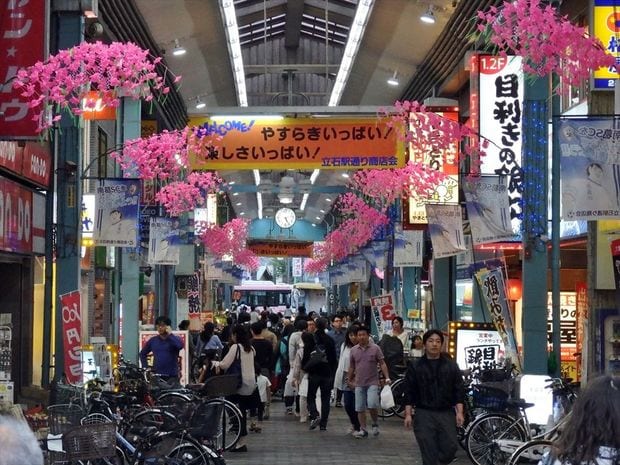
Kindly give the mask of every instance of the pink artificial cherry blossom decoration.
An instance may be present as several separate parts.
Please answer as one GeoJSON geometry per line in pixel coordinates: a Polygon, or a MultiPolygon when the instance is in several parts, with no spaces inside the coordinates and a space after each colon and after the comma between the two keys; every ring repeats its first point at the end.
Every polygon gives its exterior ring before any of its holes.
{"type": "Polygon", "coordinates": [[[254,270],[258,268],[259,264],[259,260],[257,256],[247,248],[248,226],[248,221],[236,218],[221,226],[213,225],[208,226],[205,231],[200,237],[205,247],[211,254],[220,259],[226,257],[231,258],[234,264],[245,268],[249,270],[254,270]]]}
{"type": "Polygon", "coordinates": [[[174,217],[186,212],[191,211],[205,203],[207,194],[218,193],[222,180],[215,172],[207,172],[197,171],[189,174],[185,181],[174,181],[164,186],[156,193],[155,198],[166,210],[169,215],[174,217]]]}
{"type": "MultiPolygon", "coordinates": [[[[156,67],[161,61],[161,57],[149,58],[149,50],[144,50],[132,43],[114,42],[108,45],[101,42],[90,43],[84,42],[69,49],[60,51],[43,62],[38,62],[26,68],[19,70],[13,83],[15,87],[23,89],[22,96],[30,100],[29,105],[34,113],[33,120],[38,122],[37,132],[42,132],[48,129],[61,118],[60,112],[65,109],[76,115],[80,115],[83,111],[81,107],[84,96],[90,91],[97,91],[103,105],[117,107],[122,96],[150,101],[157,96],[164,95],[170,92],[162,77],[157,74],[156,67]]],[[[178,75],[173,82],[177,83],[180,79],[178,75]]]]}
{"type": "Polygon", "coordinates": [[[601,67],[615,66],[615,58],[606,51],[605,47],[597,38],[589,36],[585,28],[576,26],[570,23],[566,16],[560,16],[554,7],[544,4],[539,0],[516,0],[504,2],[502,8],[492,7],[485,12],[479,11],[477,16],[480,21],[478,30],[489,42],[497,47],[501,56],[514,55],[523,57],[523,68],[525,72],[538,76],[544,76],[554,73],[559,75],[564,85],[553,90],[557,93],[569,91],[570,86],[577,86],[590,77],[590,72],[601,67]]]}

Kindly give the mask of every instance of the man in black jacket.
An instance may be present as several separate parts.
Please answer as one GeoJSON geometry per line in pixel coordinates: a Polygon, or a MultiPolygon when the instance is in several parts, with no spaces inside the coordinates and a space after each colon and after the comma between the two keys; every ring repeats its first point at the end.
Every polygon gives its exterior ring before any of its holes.
{"type": "Polygon", "coordinates": [[[316,349],[323,350],[328,361],[311,369],[306,370],[308,374],[308,391],[307,396],[308,410],[311,418],[310,425],[310,429],[312,430],[319,426],[322,431],[326,430],[330,408],[330,404],[331,392],[333,385],[337,362],[335,346],[333,340],[327,335],[325,331],[328,325],[328,319],[321,317],[316,320],[316,330],[314,334],[316,349]],[[320,417],[316,405],[316,395],[319,388],[321,391],[321,408],[320,417]]]}
{"type": "Polygon", "coordinates": [[[456,427],[463,424],[464,383],[461,372],[457,364],[442,351],[444,337],[441,331],[432,328],[423,335],[425,353],[420,359],[409,363],[406,374],[405,406],[405,428],[413,427],[414,433],[422,454],[423,465],[436,465],[449,463],[454,459],[458,446],[456,427]]]}

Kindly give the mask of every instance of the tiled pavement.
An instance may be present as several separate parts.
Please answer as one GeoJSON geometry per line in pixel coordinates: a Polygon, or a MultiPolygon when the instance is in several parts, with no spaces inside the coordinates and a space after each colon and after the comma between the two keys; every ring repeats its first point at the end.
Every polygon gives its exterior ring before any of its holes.
{"type": "MultiPolygon", "coordinates": [[[[261,434],[250,432],[247,438],[248,453],[237,453],[225,452],[226,465],[311,465],[315,464],[328,465],[334,464],[355,465],[421,465],[421,458],[412,430],[405,430],[402,419],[394,417],[379,421],[380,433],[378,437],[369,436],[365,439],[356,439],[346,433],[349,423],[343,408],[331,408],[327,431],[314,430],[309,432],[307,423],[299,423],[299,418],[285,415],[283,402],[274,402],[271,406],[270,419],[263,422],[261,434]]],[[[472,465],[464,451],[459,449],[454,465],[472,465]]]]}

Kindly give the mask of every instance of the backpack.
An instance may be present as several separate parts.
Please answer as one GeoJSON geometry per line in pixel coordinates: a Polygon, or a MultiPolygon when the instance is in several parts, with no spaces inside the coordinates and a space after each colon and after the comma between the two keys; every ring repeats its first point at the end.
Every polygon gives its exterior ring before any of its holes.
{"type": "Polygon", "coordinates": [[[326,352],[325,346],[317,341],[315,336],[315,347],[305,364],[302,367],[303,370],[308,373],[313,373],[323,368],[328,366],[328,360],[326,352]]]}
{"type": "Polygon", "coordinates": [[[279,356],[281,372],[286,374],[290,370],[289,351],[289,340],[290,336],[285,336],[280,340],[279,347],[279,356]]]}

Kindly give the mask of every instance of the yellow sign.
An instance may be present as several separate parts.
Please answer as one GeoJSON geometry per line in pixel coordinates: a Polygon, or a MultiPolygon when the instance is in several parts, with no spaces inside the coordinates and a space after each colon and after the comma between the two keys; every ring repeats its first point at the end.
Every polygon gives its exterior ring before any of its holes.
{"type": "Polygon", "coordinates": [[[216,134],[222,137],[218,150],[209,154],[206,159],[198,159],[195,155],[190,157],[191,168],[196,170],[273,169],[326,169],[339,170],[399,168],[405,166],[404,142],[400,140],[393,128],[386,121],[375,118],[327,119],[275,119],[270,120],[231,116],[223,119],[192,118],[189,125],[204,128],[207,135],[216,134]]]}
{"type": "Polygon", "coordinates": [[[607,51],[616,58],[616,67],[602,67],[594,71],[594,89],[614,89],[615,85],[615,80],[620,79],[620,11],[617,0],[595,0],[594,4],[593,25],[595,37],[599,39],[607,51]]]}

